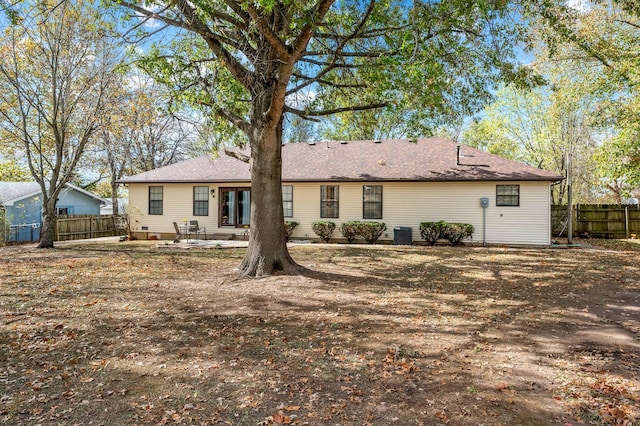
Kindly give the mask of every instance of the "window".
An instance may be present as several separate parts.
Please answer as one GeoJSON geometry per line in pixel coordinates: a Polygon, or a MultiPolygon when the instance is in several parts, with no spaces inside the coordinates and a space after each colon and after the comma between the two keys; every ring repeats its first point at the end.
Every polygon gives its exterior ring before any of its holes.
{"type": "Polygon", "coordinates": [[[71,210],[71,208],[69,207],[57,207],[56,210],[56,215],[61,216],[66,216],[70,214],[71,210]]]}
{"type": "Polygon", "coordinates": [[[339,186],[321,185],[321,218],[339,218],[339,186]]]}
{"type": "Polygon", "coordinates": [[[363,219],[382,219],[382,185],[363,185],[363,219]]]}
{"type": "Polygon", "coordinates": [[[209,200],[208,196],[209,192],[209,186],[193,186],[193,216],[208,216],[209,212],[209,200]]]}
{"type": "Polygon", "coordinates": [[[148,215],[163,215],[163,186],[149,186],[149,198],[148,215]]]}
{"type": "Polygon", "coordinates": [[[282,191],[283,207],[284,217],[293,217],[293,186],[287,185],[282,187],[282,191]]]}
{"type": "Polygon", "coordinates": [[[496,185],[496,206],[519,206],[519,185],[496,185]]]}
{"type": "Polygon", "coordinates": [[[220,196],[220,207],[219,222],[220,226],[241,227],[250,226],[250,188],[219,188],[220,196]]]}

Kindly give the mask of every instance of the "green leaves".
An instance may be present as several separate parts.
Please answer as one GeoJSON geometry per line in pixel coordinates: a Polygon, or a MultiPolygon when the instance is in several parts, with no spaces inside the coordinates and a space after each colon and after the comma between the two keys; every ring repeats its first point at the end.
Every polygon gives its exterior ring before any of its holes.
{"type": "Polygon", "coordinates": [[[328,136],[341,138],[430,134],[436,127],[478,110],[490,96],[490,87],[502,79],[531,83],[531,75],[518,66],[512,49],[520,36],[519,26],[509,16],[510,11],[505,3],[459,1],[409,4],[398,1],[370,2],[349,1],[332,4],[323,20],[317,20],[311,12],[322,10],[329,2],[258,0],[243,2],[195,2],[191,12],[170,8],[162,12],[169,24],[188,21],[181,33],[173,33],[173,39],[145,55],[145,69],[176,89],[177,95],[193,106],[198,106],[238,126],[238,117],[245,123],[251,123],[250,109],[261,95],[273,96],[274,85],[264,83],[276,81],[286,85],[286,111],[308,118],[338,114],[325,128],[328,136]],[[294,52],[298,41],[310,24],[312,35],[301,57],[287,58],[283,51],[294,52]]]}

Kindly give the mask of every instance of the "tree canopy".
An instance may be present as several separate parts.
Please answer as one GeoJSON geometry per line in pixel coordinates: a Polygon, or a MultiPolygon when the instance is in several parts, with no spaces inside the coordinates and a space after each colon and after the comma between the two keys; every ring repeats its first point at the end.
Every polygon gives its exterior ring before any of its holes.
{"type": "MultiPolygon", "coordinates": [[[[631,1],[578,2],[572,7],[565,3],[531,3],[526,11],[531,18],[532,25],[528,32],[529,46],[533,56],[531,67],[547,80],[545,86],[532,91],[520,91],[512,87],[497,93],[497,100],[484,111],[465,133],[465,142],[486,148],[502,155],[544,167],[565,174],[566,155],[574,155],[573,168],[575,200],[579,202],[610,201],[621,202],[640,186],[639,137],[639,114],[640,24],[638,12],[631,1]]],[[[566,181],[554,188],[554,202],[566,202],[566,181]]]]}
{"type": "Polygon", "coordinates": [[[39,247],[53,247],[55,206],[60,190],[72,179],[86,147],[98,128],[98,121],[110,92],[113,71],[118,62],[114,50],[108,43],[103,24],[95,10],[84,2],[21,2],[12,11],[12,21],[0,36],[0,101],[0,138],[15,151],[24,155],[32,177],[40,186],[43,196],[43,224],[39,247]]]}
{"type": "Polygon", "coordinates": [[[452,1],[407,3],[402,1],[266,0],[248,1],[226,0],[188,2],[183,0],[160,6],[124,0],[117,3],[134,12],[133,19],[140,18],[127,35],[132,38],[146,36],[153,42],[142,65],[152,76],[174,88],[180,98],[211,113],[219,133],[231,135],[250,144],[252,177],[251,222],[252,229],[248,252],[239,270],[246,275],[265,275],[279,269],[297,270],[286,249],[283,228],[280,151],[285,115],[315,120],[335,114],[372,110],[402,111],[403,120],[414,123],[416,129],[431,128],[448,117],[476,110],[489,95],[492,83],[504,78],[522,83],[531,79],[526,69],[517,66],[514,48],[520,29],[511,18],[514,11],[511,4],[456,0],[452,1]],[[163,30],[168,37],[167,43],[159,35],[163,30]]]}

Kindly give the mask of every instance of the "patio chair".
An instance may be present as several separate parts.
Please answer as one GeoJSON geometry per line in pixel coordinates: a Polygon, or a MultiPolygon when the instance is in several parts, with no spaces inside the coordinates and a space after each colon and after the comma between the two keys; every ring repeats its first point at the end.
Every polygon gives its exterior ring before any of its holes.
{"type": "Polygon", "coordinates": [[[173,222],[174,227],[176,234],[174,238],[174,243],[176,243],[180,241],[182,236],[182,238],[187,238],[188,240],[188,236],[185,232],[185,227],[181,227],[176,223],[178,222],[173,222]]]}
{"type": "Polygon", "coordinates": [[[206,234],[206,227],[200,227],[200,226],[197,220],[191,220],[189,224],[189,234],[194,234],[196,235],[196,239],[200,239],[199,236],[200,234],[204,234],[204,239],[206,240],[207,239],[206,234]]]}

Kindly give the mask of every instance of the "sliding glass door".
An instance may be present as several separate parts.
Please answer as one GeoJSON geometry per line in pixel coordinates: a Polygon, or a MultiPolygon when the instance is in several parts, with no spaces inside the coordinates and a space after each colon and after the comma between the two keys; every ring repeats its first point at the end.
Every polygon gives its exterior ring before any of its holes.
{"type": "Polygon", "coordinates": [[[220,188],[220,205],[219,226],[244,227],[250,225],[250,188],[220,188]]]}

